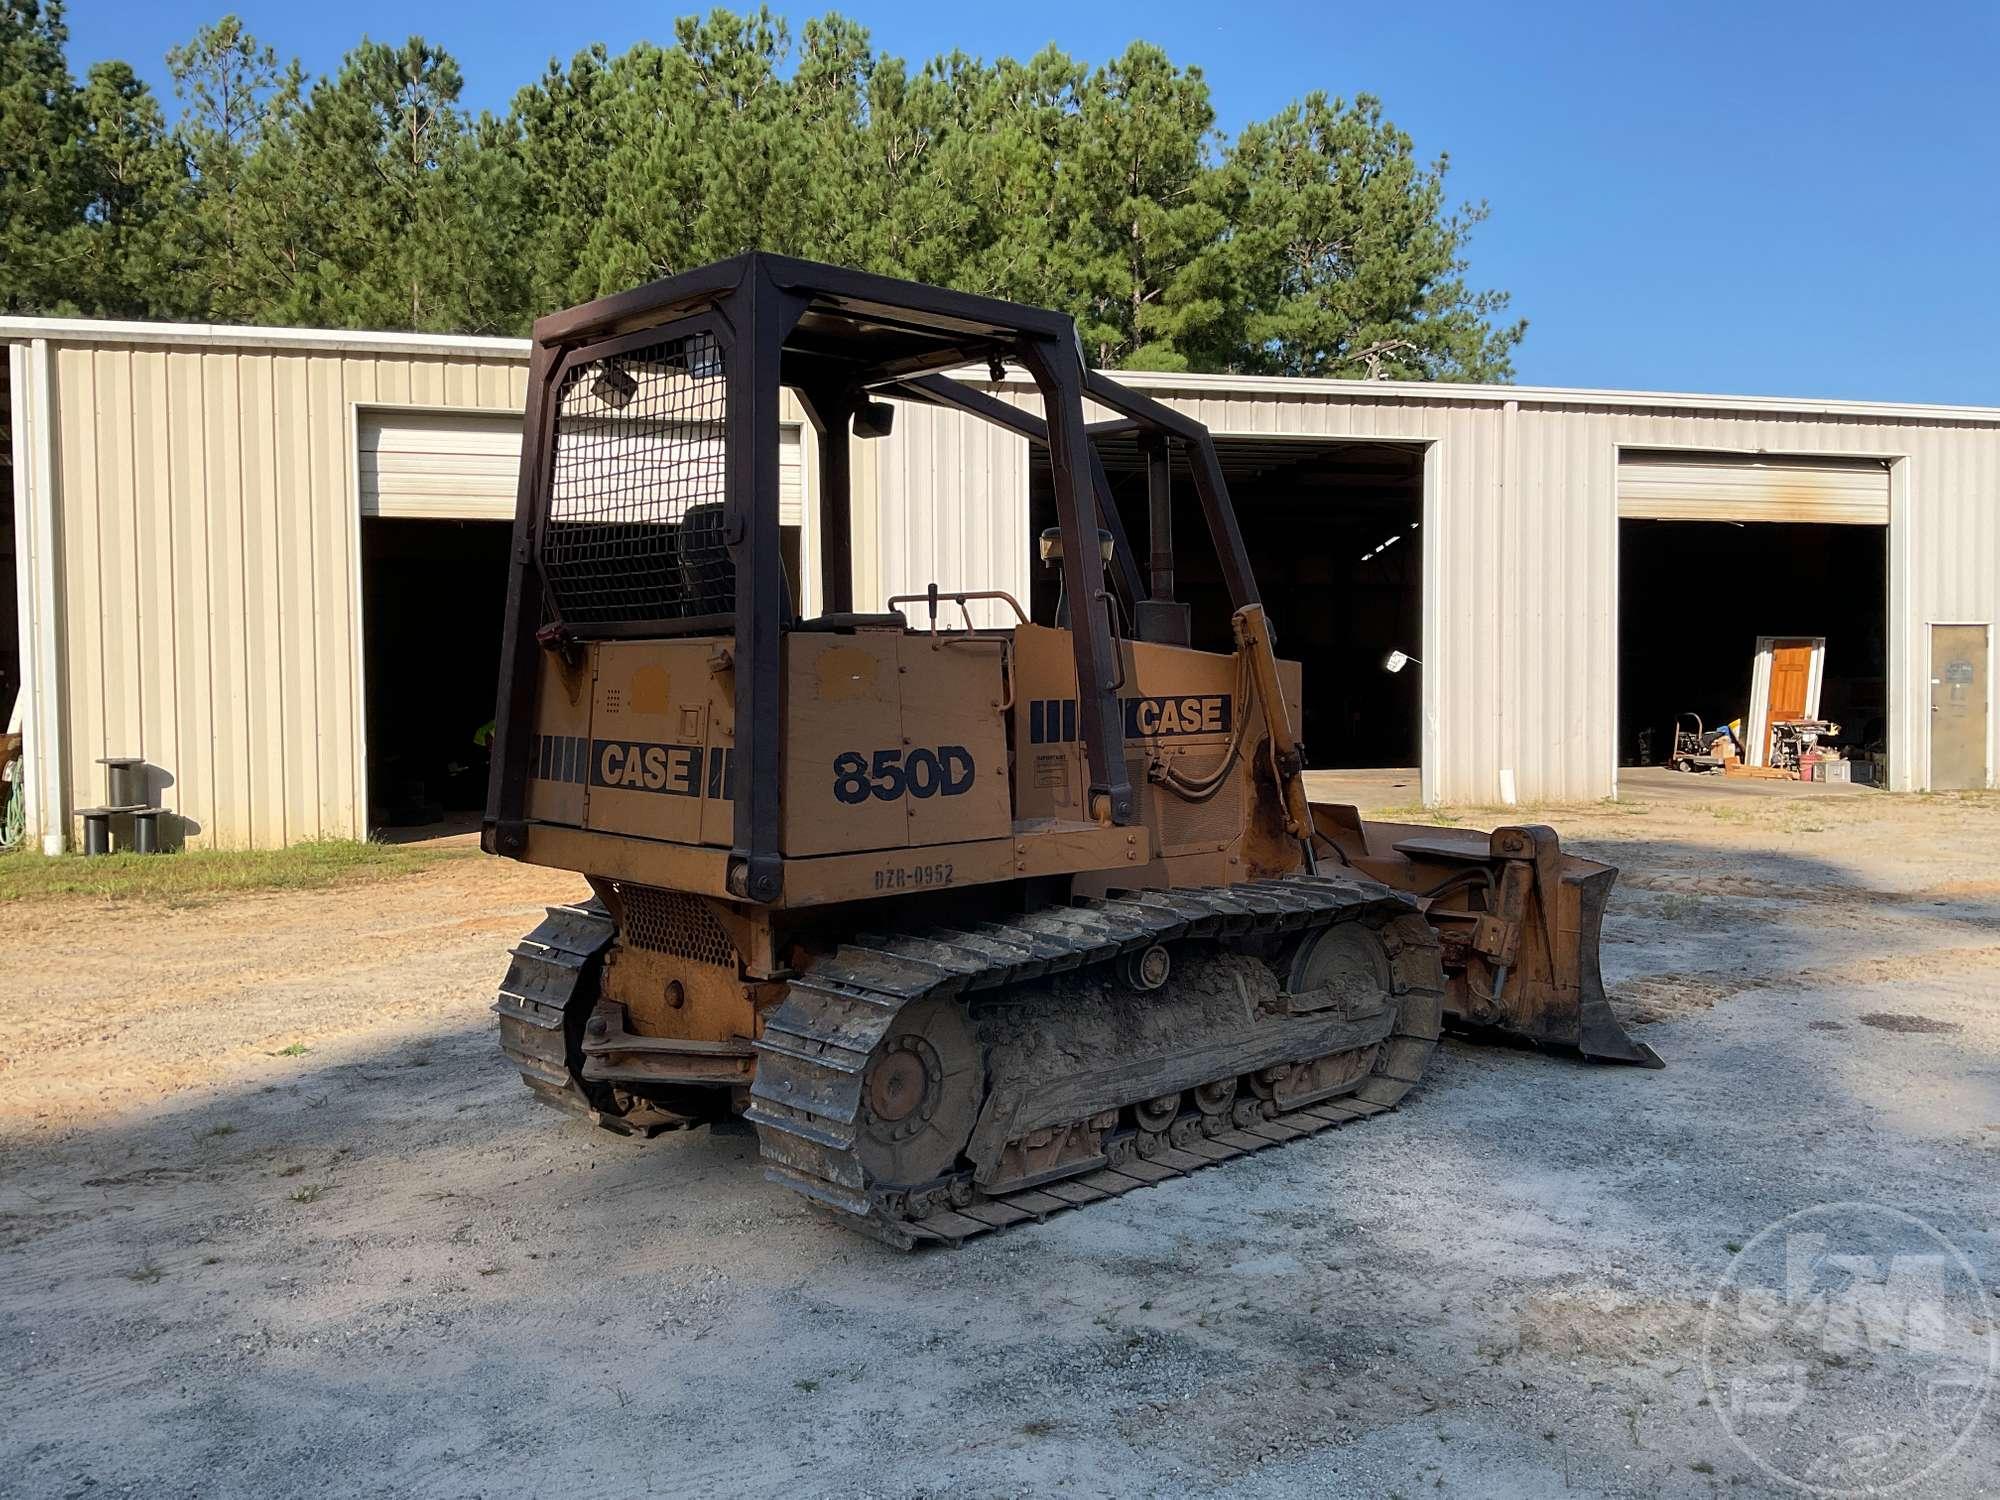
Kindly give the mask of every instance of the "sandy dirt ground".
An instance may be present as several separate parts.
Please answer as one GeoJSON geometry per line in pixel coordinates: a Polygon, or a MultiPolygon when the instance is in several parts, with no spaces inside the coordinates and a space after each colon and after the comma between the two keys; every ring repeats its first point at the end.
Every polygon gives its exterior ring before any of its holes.
{"type": "MultiPolygon", "coordinates": [[[[1921,1215],[2000,1293],[2000,800],[1747,795],[1647,784],[1629,805],[1545,814],[1578,847],[1623,866],[1603,949],[1614,1004],[1670,1062],[1665,1072],[1621,1071],[1450,1041],[1400,1112],[953,1251],[901,1256],[836,1232],[757,1173],[754,1138],[734,1129],[630,1142],[534,1107],[495,1049],[487,1007],[509,942],[581,883],[472,856],[385,883],[170,908],[59,902],[0,909],[0,1492],[20,1496],[594,1495],[1751,1495],[1783,1491],[1724,1431],[1703,1383],[1703,1316],[1735,1249],[1790,1212],[1850,1199],[1921,1215]]],[[[1910,1494],[2000,1494],[2000,1399],[1960,1449],[1910,1494]]],[[[1884,1417],[1848,1403],[1835,1358],[1811,1367],[1827,1444],[1884,1417]]]]}

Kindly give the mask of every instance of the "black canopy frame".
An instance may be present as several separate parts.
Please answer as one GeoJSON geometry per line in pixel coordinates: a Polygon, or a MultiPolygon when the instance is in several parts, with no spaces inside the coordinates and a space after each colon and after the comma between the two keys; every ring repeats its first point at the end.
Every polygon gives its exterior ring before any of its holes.
{"type": "Polygon", "coordinates": [[[1072,319],[1052,311],[755,251],[543,318],[534,325],[484,841],[489,853],[520,853],[526,846],[525,804],[540,653],[596,639],[732,633],[738,754],[729,888],[742,899],[770,903],[781,895],[779,780],[782,634],[792,627],[782,561],[779,510],[780,390],[791,387],[816,433],[819,479],[816,519],[825,612],[852,613],[852,534],[849,434],[857,412],[883,398],[948,407],[1002,426],[1047,449],[1063,545],[1063,587],[1071,600],[1074,646],[1091,815],[1130,825],[1139,814],[1124,760],[1119,665],[1098,528],[1111,532],[1117,584],[1133,604],[1137,637],[1186,644],[1186,608],[1175,601],[1169,453],[1185,452],[1233,609],[1261,602],[1212,440],[1203,425],[1085,366],[1072,319]],[[720,535],[734,570],[733,609],[651,617],[566,619],[548,569],[558,411],[565,380],[590,363],[696,334],[714,343],[726,383],[720,535]],[[1149,544],[1145,574],[1124,533],[1093,438],[1136,435],[1147,460],[1149,544]],[[1012,363],[1033,378],[1044,417],[944,374],[947,370],[1012,363]],[[1117,413],[1110,422],[1086,423],[1085,399],[1117,413]]]}

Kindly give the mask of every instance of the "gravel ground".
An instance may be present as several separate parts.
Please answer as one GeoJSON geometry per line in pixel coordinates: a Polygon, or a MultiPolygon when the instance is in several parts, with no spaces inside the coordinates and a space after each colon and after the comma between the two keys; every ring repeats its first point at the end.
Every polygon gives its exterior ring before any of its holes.
{"type": "MultiPolygon", "coordinates": [[[[173,908],[46,902],[0,912],[0,1491],[21,1496],[674,1494],[931,1495],[1747,1495],[1788,1491],[1725,1433],[1703,1383],[1703,1318],[1737,1250],[1790,1212],[1847,1199],[1898,1207],[1936,1227],[2000,1293],[2000,799],[1703,795],[1697,782],[1633,804],[1546,815],[1575,844],[1623,866],[1604,942],[1613,1001],[1670,1063],[1664,1073],[1605,1069],[1449,1041],[1399,1113],[953,1251],[901,1256],[835,1232],[756,1173],[754,1139],[735,1129],[631,1143],[532,1107],[496,1052],[485,1011],[506,944],[576,881],[472,856],[390,883],[173,908]]],[[[1822,1347],[1801,1354],[1813,1391],[1788,1440],[1829,1451],[1915,1406],[1891,1350],[1861,1368],[1822,1347]]],[[[1905,1494],[2000,1494],[1999,1401],[1955,1453],[1905,1494]]],[[[1954,1337],[1986,1337],[1991,1313],[1975,1307],[1954,1337]]]]}

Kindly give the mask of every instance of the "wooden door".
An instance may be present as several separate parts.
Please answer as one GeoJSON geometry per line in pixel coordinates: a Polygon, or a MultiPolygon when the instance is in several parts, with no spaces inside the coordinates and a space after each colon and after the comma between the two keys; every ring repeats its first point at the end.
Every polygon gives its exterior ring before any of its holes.
{"type": "Polygon", "coordinates": [[[1988,782],[1987,745],[1989,716],[1988,629],[1982,625],[1932,625],[1931,630],[1930,719],[1931,790],[1983,789],[1988,782]]]}
{"type": "Polygon", "coordinates": [[[1767,701],[1763,763],[1770,764],[1771,727],[1775,722],[1808,717],[1812,663],[1817,639],[1782,639],[1772,642],[1769,686],[1767,701]]]}

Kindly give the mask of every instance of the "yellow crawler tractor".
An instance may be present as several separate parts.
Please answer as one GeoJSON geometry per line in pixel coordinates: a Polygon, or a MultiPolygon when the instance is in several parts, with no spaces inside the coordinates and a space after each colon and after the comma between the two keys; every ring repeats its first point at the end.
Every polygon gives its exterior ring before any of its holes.
{"type": "Polygon", "coordinates": [[[1301,770],[1299,664],[1278,657],[1210,437],[1201,425],[1084,367],[1071,320],[1049,311],[754,253],[542,319],[535,327],[484,848],[586,875],[595,899],[555,910],[517,946],[496,1007],[504,1049],[538,1097],[615,1130],[645,1134],[747,1113],[770,1177],[891,1245],[949,1242],[1100,1199],[1392,1108],[1416,1083],[1446,1021],[1592,1057],[1658,1064],[1611,1016],[1597,972],[1598,927],[1613,869],[1562,854],[1548,829],[1510,826],[1489,834],[1365,823],[1351,807],[1309,805],[1301,770]],[[857,613],[851,594],[849,439],[887,433],[898,401],[938,404],[996,423],[1047,449],[1060,525],[1042,542],[1064,598],[1046,621],[967,579],[857,613]],[[781,551],[779,392],[790,389],[816,430],[822,614],[799,619],[781,551]],[[1186,464],[1233,604],[1226,651],[1193,649],[1188,606],[1175,600],[1170,475],[1186,464]],[[1142,577],[1094,445],[1107,434],[1136,439],[1148,459],[1148,572],[1142,577]],[[1041,417],[948,377],[948,370],[1013,365],[1033,379],[1041,417]]]}

